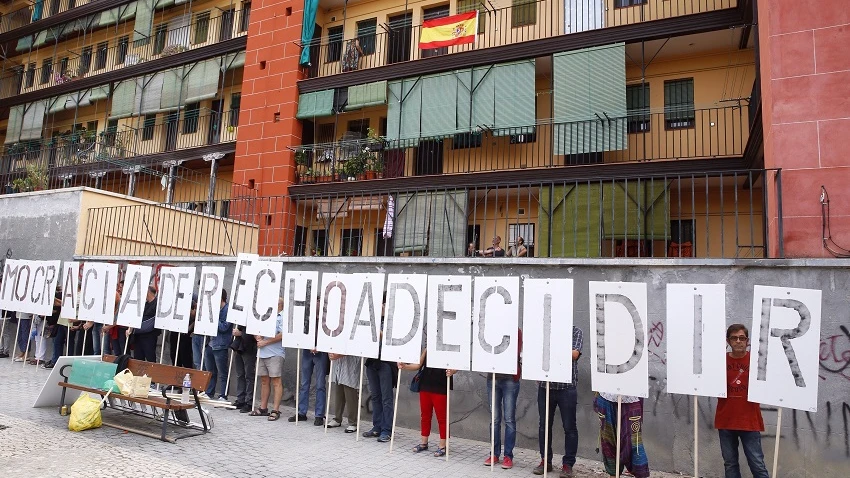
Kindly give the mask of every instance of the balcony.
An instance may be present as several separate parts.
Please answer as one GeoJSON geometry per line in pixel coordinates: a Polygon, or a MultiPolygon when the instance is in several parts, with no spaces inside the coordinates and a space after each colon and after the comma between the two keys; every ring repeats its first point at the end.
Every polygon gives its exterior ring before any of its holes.
{"type": "MultiPolygon", "coordinates": [[[[413,25],[412,20],[418,13],[389,17],[384,13],[378,13],[378,21],[387,21],[370,31],[360,29],[359,23],[377,16],[371,9],[358,15],[358,4],[350,6],[344,25],[345,37],[329,38],[327,33],[320,39],[314,39],[311,49],[311,65],[307,70],[308,78],[324,77],[354,71],[375,68],[392,64],[548,38],[575,33],[734,8],[738,6],[738,0],[571,0],[561,1],[549,0],[513,1],[511,6],[502,6],[507,0],[480,3],[478,35],[473,43],[436,49],[420,50],[418,46],[422,25],[413,25]]],[[[344,18],[342,10],[329,10],[324,17],[344,18]]]]}
{"type": "Polygon", "coordinates": [[[110,47],[99,49],[97,44],[71,50],[61,58],[54,58],[52,62],[46,65],[42,62],[38,67],[28,68],[21,65],[6,69],[10,72],[0,79],[0,98],[6,98],[76,81],[85,78],[89,78],[143,63],[211,45],[234,38],[247,35],[247,23],[250,10],[224,11],[218,10],[217,16],[208,17],[195,17],[194,23],[170,30],[154,27],[155,34],[140,41],[129,41],[126,37],[113,39],[110,47]]]}
{"type": "Polygon", "coordinates": [[[17,10],[7,13],[0,18],[0,34],[37,22],[41,20],[89,3],[94,0],[35,0],[31,4],[17,10]]]}
{"type": "Polygon", "coordinates": [[[617,118],[601,117],[595,120],[569,123],[540,122],[534,125],[501,130],[481,129],[448,137],[423,138],[388,141],[383,138],[366,138],[294,147],[300,183],[307,184],[347,180],[405,177],[532,169],[556,168],[579,165],[740,157],[746,147],[749,133],[749,122],[746,111],[740,105],[675,112],[648,113],[617,118]]]}

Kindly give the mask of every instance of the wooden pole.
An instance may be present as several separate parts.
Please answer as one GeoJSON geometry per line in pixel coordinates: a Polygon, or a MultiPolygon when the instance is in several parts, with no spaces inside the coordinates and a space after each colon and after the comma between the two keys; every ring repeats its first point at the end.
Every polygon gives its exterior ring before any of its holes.
{"type": "Polygon", "coordinates": [[[548,465],[549,433],[548,417],[550,408],[550,382],[546,381],[545,402],[545,417],[543,417],[544,423],[544,429],[543,460],[544,478],[548,477],[548,465]]]}
{"type": "Polygon", "coordinates": [[[7,316],[6,312],[4,309],[2,316],[0,320],[2,320],[2,324],[0,324],[0,341],[5,335],[5,330],[8,319],[7,316]]]}
{"type": "Polygon", "coordinates": [[[495,434],[495,397],[496,377],[495,373],[492,373],[491,378],[491,430],[490,463],[490,471],[493,472],[495,468],[494,450],[495,434]]]}
{"type": "Polygon", "coordinates": [[[618,478],[620,477],[620,460],[621,438],[621,416],[622,396],[618,394],[617,405],[616,435],[616,444],[615,477],[618,478]]]}
{"type": "Polygon", "coordinates": [[[81,356],[85,356],[85,350],[87,335],[86,331],[84,327],[80,327],[83,333],[83,338],[81,352],[81,356]]]}
{"type": "Polygon", "coordinates": [[[326,397],[326,411],[324,423],[324,432],[327,433],[329,417],[330,406],[332,391],[332,386],[334,361],[329,359],[330,363],[328,378],[328,383],[326,397]]]}
{"type": "Polygon", "coordinates": [[[169,339],[171,337],[169,337],[171,332],[167,330],[167,334],[164,334],[163,337],[161,348],[160,360],[159,364],[164,364],[164,356],[166,347],[166,343],[169,339]]]}
{"type": "Polygon", "coordinates": [[[18,319],[15,336],[15,338],[13,342],[13,347],[11,356],[13,360],[14,360],[17,349],[16,348],[20,330],[20,319],[18,319]]]}
{"type": "Polygon", "coordinates": [[[778,468],[779,446],[781,432],[782,414],[783,409],[780,406],[777,410],[777,420],[775,440],[774,451],[773,464],[771,478],[778,478],[778,468]]]}
{"type": "Polygon", "coordinates": [[[302,349],[296,349],[297,356],[296,379],[295,401],[296,406],[296,410],[295,415],[296,419],[295,424],[298,425],[299,421],[299,406],[300,384],[300,376],[302,349]]]}
{"type": "MultiPolygon", "coordinates": [[[[128,350],[129,343],[131,336],[127,336],[126,331],[124,333],[124,339],[125,343],[123,353],[125,355],[127,354],[128,350]]],[[[130,331],[130,328],[126,329],[130,331]]],[[[70,330],[70,325],[69,328],[70,330]]]]}
{"type": "Polygon", "coordinates": [[[173,366],[177,367],[178,358],[180,354],[180,346],[181,336],[182,334],[178,332],[178,337],[176,345],[176,349],[173,364],[173,366]]]}
{"type": "Polygon", "coordinates": [[[451,399],[451,376],[446,376],[447,388],[446,420],[446,435],[445,460],[448,461],[449,459],[450,429],[450,425],[451,421],[450,417],[451,399]]]}
{"type": "Polygon", "coordinates": [[[226,383],[225,387],[224,394],[225,399],[227,399],[229,389],[229,385],[231,380],[231,374],[233,359],[234,352],[228,348],[229,354],[229,362],[228,369],[226,377],[226,383]]]}
{"type": "Polygon", "coordinates": [[[65,356],[69,356],[69,351],[70,337],[72,332],[71,329],[71,324],[69,320],[67,327],[66,326],[66,331],[65,356]]]}
{"type": "Polygon", "coordinates": [[[105,336],[101,330],[101,355],[105,355],[105,336]]]}
{"type": "Polygon", "coordinates": [[[362,388],[363,384],[364,364],[365,360],[364,357],[361,357],[360,368],[360,372],[358,394],[358,403],[357,419],[356,430],[356,441],[359,441],[360,435],[360,428],[362,405],[362,388]]]}
{"type": "Polygon", "coordinates": [[[203,335],[202,344],[202,351],[200,363],[200,369],[202,372],[205,368],[205,362],[204,364],[205,356],[206,343],[207,337],[203,335]]]}
{"type": "MultiPolygon", "coordinates": [[[[46,344],[44,338],[44,334],[46,327],[46,317],[42,319],[42,327],[41,334],[36,342],[36,367],[38,367],[40,361],[38,358],[38,349],[39,349],[38,345],[39,341],[46,347],[46,344]]],[[[47,352],[45,349],[43,352],[45,355],[47,352]]]]}
{"type": "MultiPolygon", "coordinates": [[[[251,409],[254,410],[254,405],[257,400],[257,392],[258,372],[257,372],[259,365],[260,358],[259,355],[259,350],[257,353],[255,365],[255,374],[253,387],[251,409]]],[[[269,385],[271,401],[274,402],[274,396],[271,392],[271,378],[269,378],[269,385]]]]}
{"type": "Polygon", "coordinates": [[[398,385],[396,389],[394,404],[392,429],[389,452],[392,453],[394,442],[396,428],[397,412],[398,401],[399,395],[399,391],[401,387],[401,368],[398,371],[398,377],[397,381],[398,385]]]}
{"type": "Polygon", "coordinates": [[[699,478],[699,459],[698,436],[698,397],[694,395],[693,399],[694,403],[694,477],[699,478]]]}

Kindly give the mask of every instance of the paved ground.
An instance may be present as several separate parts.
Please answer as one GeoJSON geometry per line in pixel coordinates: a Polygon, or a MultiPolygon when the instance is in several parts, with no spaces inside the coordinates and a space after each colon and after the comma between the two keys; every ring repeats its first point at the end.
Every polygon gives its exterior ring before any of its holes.
{"type": "MultiPolygon", "coordinates": [[[[388,476],[448,477],[532,476],[531,471],[538,461],[537,453],[530,450],[516,450],[514,470],[495,469],[493,474],[482,463],[489,450],[489,443],[453,438],[448,462],[427,454],[412,455],[410,448],[418,442],[418,430],[397,429],[394,452],[389,453],[389,445],[343,433],[342,428],[327,430],[303,422],[297,426],[284,420],[293,413],[291,407],[284,410],[284,418],[277,422],[270,422],[233,411],[213,410],[215,428],[209,435],[187,438],[172,444],[106,427],[78,433],[67,431],[68,417],[62,417],[54,408],[30,408],[49,372],[0,358],[0,471],[16,472],[14,476],[33,477],[52,476],[75,477],[178,476],[207,477],[365,477],[388,476]]],[[[601,464],[587,460],[580,460],[575,469],[577,477],[602,477],[601,464]]],[[[116,420],[116,411],[106,411],[103,418],[116,420]]],[[[654,472],[653,477],[671,477],[676,475],[654,472]]]]}

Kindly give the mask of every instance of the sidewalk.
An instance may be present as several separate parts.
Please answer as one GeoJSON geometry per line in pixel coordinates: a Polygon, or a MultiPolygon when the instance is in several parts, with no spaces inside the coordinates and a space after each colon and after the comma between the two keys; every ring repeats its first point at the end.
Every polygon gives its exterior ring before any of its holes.
{"type": "MultiPolygon", "coordinates": [[[[253,477],[370,477],[383,476],[456,477],[532,476],[532,470],[539,460],[537,451],[516,449],[513,470],[502,470],[498,465],[492,473],[482,464],[489,451],[489,443],[457,438],[451,440],[449,462],[426,453],[415,455],[410,450],[418,441],[418,430],[397,429],[393,453],[389,453],[389,445],[343,433],[343,428],[328,429],[313,426],[312,420],[296,425],[285,420],[294,413],[291,407],[282,407],[283,417],[278,422],[268,422],[264,417],[250,417],[237,411],[213,410],[215,427],[210,434],[181,440],[172,444],[106,427],[79,433],[67,431],[68,417],[63,417],[53,408],[35,409],[31,406],[48,375],[48,371],[0,359],[0,444],[0,470],[14,472],[16,476],[38,477],[47,476],[80,477],[132,476],[253,477]]],[[[580,458],[574,469],[576,477],[605,477],[600,463],[580,458]]],[[[115,412],[107,411],[104,416],[112,421],[120,421],[115,412]]],[[[653,477],[668,478],[680,475],[652,472],[653,477]]],[[[365,410],[361,430],[368,429],[365,410]]],[[[432,449],[439,437],[432,434],[432,449]]],[[[560,464],[560,456],[556,451],[555,462],[560,464]]]]}

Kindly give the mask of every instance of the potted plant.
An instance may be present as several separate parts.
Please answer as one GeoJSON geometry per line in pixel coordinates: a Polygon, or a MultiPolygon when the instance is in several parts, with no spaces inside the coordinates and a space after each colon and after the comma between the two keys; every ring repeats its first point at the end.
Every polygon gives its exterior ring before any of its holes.
{"type": "Polygon", "coordinates": [[[371,156],[371,157],[367,164],[367,168],[365,174],[365,178],[367,180],[380,178],[382,175],[384,167],[383,162],[379,154],[371,156]]]}
{"type": "Polygon", "coordinates": [[[304,184],[311,184],[315,183],[315,179],[318,173],[312,169],[307,169],[306,171],[299,173],[299,183],[304,184]]]}
{"type": "Polygon", "coordinates": [[[367,128],[367,149],[370,151],[382,151],[385,147],[385,140],[377,134],[377,132],[372,128],[367,128]]]}
{"type": "Polygon", "coordinates": [[[49,179],[46,168],[35,165],[28,165],[27,168],[27,178],[26,178],[33,190],[37,191],[46,189],[48,187],[49,179]]]}
{"type": "Polygon", "coordinates": [[[308,152],[304,149],[300,148],[296,149],[294,157],[298,173],[302,173],[307,168],[308,160],[308,152]]]}
{"type": "Polygon", "coordinates": [[[30,184],[26,178],[17,178],[12,181],[11,186],[14,192],[25,192],[31,190],[30,184]]]}
{"type": "Polygon", "coordinates": [[[372,154],[365,148],[353,156],[350,156],[345,162],[343,166],[343,171],[344,179],[348,180],[363,179],[363,176],[367,169],[367,165],[372,160],[372,154]]]}

